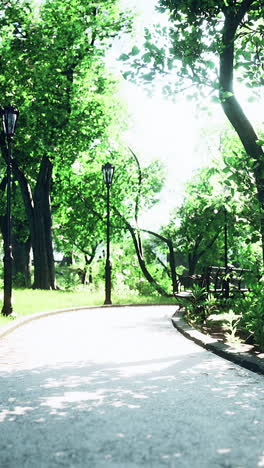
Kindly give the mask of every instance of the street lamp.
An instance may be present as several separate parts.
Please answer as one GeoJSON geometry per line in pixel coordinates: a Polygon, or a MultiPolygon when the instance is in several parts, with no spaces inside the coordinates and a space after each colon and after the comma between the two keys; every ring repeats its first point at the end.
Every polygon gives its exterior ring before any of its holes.
{"type": "Polygon", "coordinates": [[[13,259],[12,254],[11,229],[11,187],[12,165],[12,156],[11,151],[12,139],[15,133],[18,115],[19,115],[19,111],[13,106],[9,105],[1,109],[4,133],[7,139],[7,145],[8,149],[7,156],[7,195],[6,218],[6,234],[4,238],[4,297],[2,313],[5,316],[11,315],[13,311],[12,304],[12,263],[13,259]]]}
{"type": "Polygon", "coordinates": [[[227,210],[225,206],[224,209],[224,260],[225,268],[227,271],[228,263],[228,234],[227,217],[227,210]]]}
{"type": "Polygon", "coordinates": [[[104,304],[112,304],[111,299],[111,273],[110,250],[110,188],[112,183],[114,172],[114,167],[110,163],[106,163],[106,164],[102,166],[103,177],[107,188],[107,250],[106,254],[105,275],[105,300],[104,304]]]}

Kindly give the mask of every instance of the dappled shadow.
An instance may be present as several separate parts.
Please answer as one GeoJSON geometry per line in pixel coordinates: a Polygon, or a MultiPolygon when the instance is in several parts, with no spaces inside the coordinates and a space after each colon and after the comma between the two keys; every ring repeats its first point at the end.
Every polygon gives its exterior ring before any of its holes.
{"type": "Polygon", "coordinates": [[[81,361],[74,364],[65,362],[52,366],[1,373],[0,454],[1,468],[23,467],[46,467],[50,468],[62,466],[83,467],[189,467],[230,467],[235,468],[264,466],[263,445],[264,388],[261,377],[239,368],[202,350],[177,357],[173,355],[160,359],[100,363],[95,360],[81,361]]]}

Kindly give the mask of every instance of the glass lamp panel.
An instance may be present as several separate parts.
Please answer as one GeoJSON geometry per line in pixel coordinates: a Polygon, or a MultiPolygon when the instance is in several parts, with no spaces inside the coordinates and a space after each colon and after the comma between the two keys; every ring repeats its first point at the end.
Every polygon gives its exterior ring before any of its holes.
{"type": "Polygon", "coordinates": [[[106,185],[111,185],[113,179],[114,169],[114,165],[113,167],[110,163],[106,163],[102,168],[104,179],[106,185]]]}
{"type": "Polygon", "coordinates": [[[2,110],[3,124],[4,131],[5,135],[9,136],[13,136],[15,133],[16,125],[19,111],[15,107],[11,106],[7,106],[2,110]]]}

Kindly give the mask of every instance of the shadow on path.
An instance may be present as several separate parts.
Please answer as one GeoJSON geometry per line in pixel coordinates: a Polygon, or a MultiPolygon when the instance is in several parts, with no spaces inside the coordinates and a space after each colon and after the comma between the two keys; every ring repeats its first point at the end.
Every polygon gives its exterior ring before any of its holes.
{"type": "Polygon", "coordinates": [[[120,308],[70,313],[44,318],[23,326],[1,341],[0,432],[0,468],[103,468],[167,467],[174,468],[251,468],[264,466],[263,426],[264,422],[264,392],[263,377],[245,370],[198,347],[175,331],[165,314],[167,308],[120,308]]]}
{"type": "Polygon", "coordinates": [[[0,452],[0,468],[83,467],[164,467],[217,467],[250,468],[264,466],[263,426],[264,416],[264,387],[260,376],[250,373],[202,350],[197,352],[178,356],[172,355],[165,358],[127,362],[100,362],[84,360],[74,364],[65,362],[56,365],[1,373],[0,452]]]}

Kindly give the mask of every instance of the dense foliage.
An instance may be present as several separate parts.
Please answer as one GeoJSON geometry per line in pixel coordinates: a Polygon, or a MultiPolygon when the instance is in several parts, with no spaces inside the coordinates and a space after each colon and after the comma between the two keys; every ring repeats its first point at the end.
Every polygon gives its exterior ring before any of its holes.
{"type": "MultiPolygon", "coordinates": [[[[71,170],[72,166],[79,156],[89,151],[89,158],[95,158],[92,149],[100,143],[101,148],[109,148],[110,128],[119,127],[120,106],[114,97],[114,80],[105,69],[103,58],[106,51],[121,30],[125,31],[130,28],[130,19],[118,9],[117,2],[96,2],[91,4],[78,0],[74,2],[52,1],[43,2],[38,6],[33,3],[21,0],[20,2],[8,2],[3,8],[0,21],[1,31],[1,66],[0,87],[3,105],[9,103],[16,104],[20,111],[19,123],[14,150],[13,169],[15,180],[19,185],[27,219],[27,239],[32,245],[34,261],[34,288],[56,288],[51,227],[52,223],[50,196],[56,181],[52,176],[54,171],[58,179],[71,170]]],[[[1,147],[4,158],[6,153],[5,143],[2,138],[1,147]]],[[[23,240],[20,236],[18,240],[22,246],[23,240]]]]}
{"type": "Polygon", "coordinates": [[[244,158],[251,169],[259,206],[257,210],[259,218],[258,222],[262,245],[262,256],[264,260],[264,158],[262,146],[263,140],[245,114],[236,96],[234,82],[239,80],[245,85],[257,90],[263,85],[264,79],[263,68],[264,32],[263,25],[264,7],[263,2],[252,0],[229,0],[215,1],[203,0],[198,2],[194,0],[159,0],[157,4],[158,10],[167,17],[167,26],[158,25],[145,31],[145,38],[142,49],[135,46],[130,53],[122,55],[123,62],[128,64],[125,76],[138,82],[143,82],[147,85],[151,84],[156,76],[162,82],[165,94],[173,96],[180,92],[185,92],[197,98],[199,94],[202,99],[211,94],[213,99],[221,104],[226,116],[237,134],[245,150],[244,158]]]}
{"type": "Polygon", "coordinates": [[[262,265],[261,254],[261,240],[259,230],[259,209],[252,171],[245,161],[244,150],[234,136],[228,133],[222,139],[222,154],[210,168],[200,170],[186,186],[186,194],[180,207],[176,208],[172,214],[169,224],[163,228],[164,235],[172,237],[176,255],[181,256],[181,263],[190,275],[201,271],[203,267],[214,264],[225,266],[226,262],[230,264],[235,264],[245,268],[260,270],[262,265]]]}

